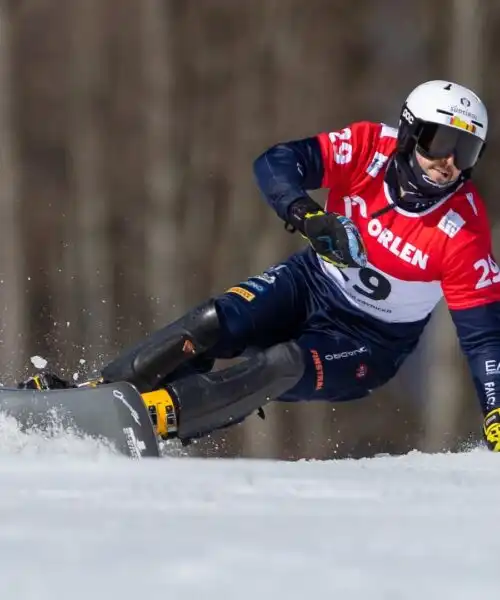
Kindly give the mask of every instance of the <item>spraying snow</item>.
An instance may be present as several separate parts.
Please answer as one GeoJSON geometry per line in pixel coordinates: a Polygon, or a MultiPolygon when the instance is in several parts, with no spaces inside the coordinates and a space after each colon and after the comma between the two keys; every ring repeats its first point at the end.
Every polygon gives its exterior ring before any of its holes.
{"type": "Polygon", "coordinates": [[[91,459],[104,455],[119,454],[106,440],[100,440],[79,434],[73,434],[57,426],[56,422],[50,431],[41,431],[33,430],[26,432],[21,431],[16,421],[0,412],[0,459],[15,455],[38,457],[48,456],[59,457],[66,455],[70,457],[81,456],[91,459]]]}

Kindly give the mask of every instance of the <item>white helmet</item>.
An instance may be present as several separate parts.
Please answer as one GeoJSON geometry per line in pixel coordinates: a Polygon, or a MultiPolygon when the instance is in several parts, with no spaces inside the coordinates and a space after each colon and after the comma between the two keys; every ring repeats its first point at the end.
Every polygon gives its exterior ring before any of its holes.
{"type": "Polygon", "coordinates": [[[458,84],[442,80],[435,80],[421,84],[411,92],[401,110],[398,132],[398,151],[408,156],[416,146],[420,154],[429,159],[443,158],[453,154],[456,167],[462,171],[470,172],[477,162],[484,148],[488,129],[488,119],[486,107],[477,95],[469,89],[458,84]]]}

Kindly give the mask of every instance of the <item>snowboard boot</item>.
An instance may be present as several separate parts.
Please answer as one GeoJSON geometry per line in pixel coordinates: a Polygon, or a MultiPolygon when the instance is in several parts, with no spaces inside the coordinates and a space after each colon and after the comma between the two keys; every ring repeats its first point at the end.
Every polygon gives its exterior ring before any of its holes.
{"type": "Polygon", "coordinates": [[[244,360],[225,369],[207,374],[198,374],[189,376],[166,386],[166,388],[142,394],[157,434],[164,439],[175,437],[188,444],[191,439],[199,438],[221,428],[240,423],[249,415],[294,386],[301,378],[305,369],[302,351],[294,341],[280,344],[247,356],[244,360]]]}
{"type": "Polygon", "coordinates": [[[168,439],[176,436],[177,430],[177,411],[173,397],[165,388],[151,392],[142,394],[142,398],[148,410],[151,421],[155,429],[157,435],[163,439],[168,439]]]}

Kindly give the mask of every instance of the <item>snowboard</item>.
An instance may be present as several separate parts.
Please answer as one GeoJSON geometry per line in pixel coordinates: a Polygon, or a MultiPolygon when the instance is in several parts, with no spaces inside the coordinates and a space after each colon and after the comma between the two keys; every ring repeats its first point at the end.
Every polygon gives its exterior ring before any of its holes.
{"type": "Polygon", "coordinates": [[[15,419],[23,431],[35,430],[50,433],[61,428],[77,435],[107,440],[120,453],[134,459],[160,456],[158,440],[147,409],[138,391],[125,381],[114,384],[104,384],[93,387],[85,387],[46,391],[28,390],[0,387],[0,412],[15,419]]]}

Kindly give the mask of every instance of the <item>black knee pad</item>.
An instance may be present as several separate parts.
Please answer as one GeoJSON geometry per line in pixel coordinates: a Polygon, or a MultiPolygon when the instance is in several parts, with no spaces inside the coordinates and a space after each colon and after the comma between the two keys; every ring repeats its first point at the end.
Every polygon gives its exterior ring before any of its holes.
{"type": "Polygon", "coordinates": [[[104,380],[109,382],[120,381],[126,381],[136,386],[140,392],[146,392],[156,388],[165,378],[182,364],[199,356],[211,348],[218,338],[219,332],[219,322],[214,301],[210,300],[192,310],[176,321],[155,332],[150,336],[120,355],[103,369],[101,374],[104,380]]]}

